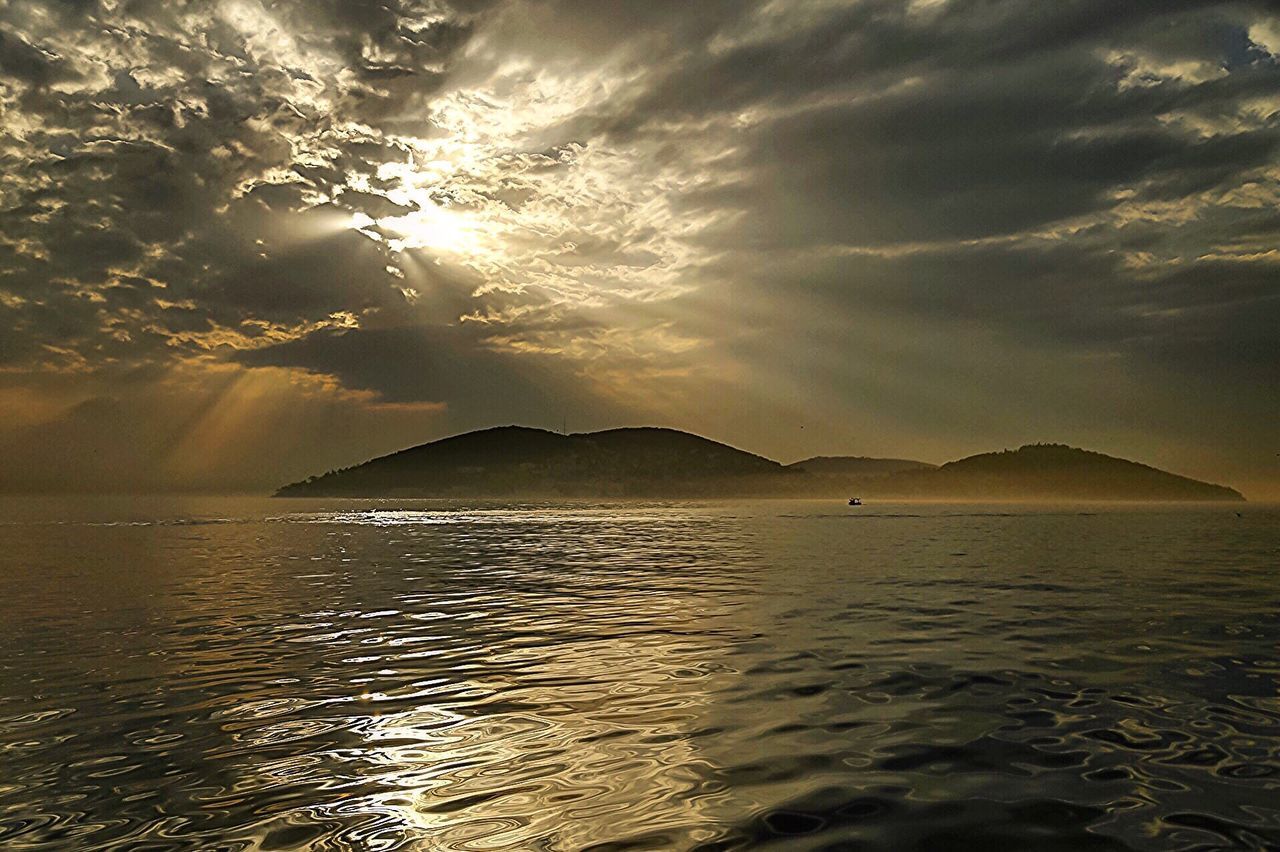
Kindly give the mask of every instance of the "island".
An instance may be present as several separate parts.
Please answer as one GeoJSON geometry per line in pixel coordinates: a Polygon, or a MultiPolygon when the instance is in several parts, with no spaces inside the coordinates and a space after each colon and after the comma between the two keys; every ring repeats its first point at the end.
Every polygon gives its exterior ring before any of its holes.
{"type": "Polygon", "coordinates": [[[955,499],[982,499],[988,497],[1003,499],[1060,499],[1158,501],[1244,501],[1244,496],[1234,489],[1178,475],[1136,462],[1061,444],[1029,444],[1013,450],[980,454],[947,463],[929,471],[905,471],[892,476],[891,491],[898,496],[955,499]]]}
{"type": "Polygon", "coordinates": [[[622,428],[590,433],[564,434],[522,426],[506,426],[465,433],[404,450],[283,487],[276,496],[699,496],[765,494],[787,490],[781,482],[801,476],[779,463],[700,436],[667,428],[622,428]]]}
{"type": "Polygon", "coordinates": [[[1032,500],[1041,499],[1205,501],[1245,499],[1234,489],[1188,478],[1134,462],[1060,444],[1040,444],[972,456],[940,465],[903,459],[878,459],[853,456],[817,457],[788,465],[700,436],[669,428],[643,427],[570,434],[512,425],[455,435],[286,485],[275,493],[281,497],[635,497],[658,498],[771,497],[829,497],[1032,500]]]}

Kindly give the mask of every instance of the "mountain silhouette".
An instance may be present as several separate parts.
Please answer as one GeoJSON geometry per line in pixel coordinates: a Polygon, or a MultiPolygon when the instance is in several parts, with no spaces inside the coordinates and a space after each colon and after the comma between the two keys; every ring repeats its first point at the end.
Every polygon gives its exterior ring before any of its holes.
{"type": "Polygon", "coordinates": [[[911,460],[855,457],[816,457],[789,466],[692,434],[662,427],[622,428],[591,433],[563,434],[521,426],[503,426],[452,436],[281,487],[276,496],[380,497],[621,496],[673,497],[764,496],[828,497],[854,494],[873,497],[982,499],[1244,500],[1238,491],[1169,473],[1138,463],[1059,444],[1026,445],[1017,450],[975,455],[936,467],[911,460]]]}
{"type": "Polygon", "coordinates": [[[670,429],[645,427],[566,435],[529,427],[507,426],[466,433],[425,444],[281,488],[278,496],[473,495],[539,494],[544,495],[685,495],[767,493],[776,489],[767,481],[797,476],[776,462],[696,435],[670,429]]]}
{"type": "Polygon", "coordinates": [[[1184,477],[1135,462],[1061,444],[1032,444],[1013,450],[980,454],[947,463],[933,470],[901,473],[892,477],[892,491],[905,496],[1029,498],[1055,497],[1062,498],[1127,500],[1244,500],[1243,495],[1233,489],[1184,477]]]}

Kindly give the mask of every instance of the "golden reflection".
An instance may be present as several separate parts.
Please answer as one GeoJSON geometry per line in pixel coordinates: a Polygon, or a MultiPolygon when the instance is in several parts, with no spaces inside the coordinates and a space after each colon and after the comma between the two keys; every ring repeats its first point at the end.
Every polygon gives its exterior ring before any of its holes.
{"type": "Polygon", "coordinates": [[[540,649],[502,653],[485,667],[493,671],[519,671],[518,675],[478,677],[425,686],[414,699],[418,706],[384,715],[375,712],[379,703],[403,704],[407,696],[375,693],[366,697],[371,712],[354,726],[366,739],[357,756],[382,777],[382,787],[399,791],[370,796],[359,805],[400,821],[405,833],[453,848],[526,848],[535,841],[559,848],[582,848],[598,840],[599,825],[608,823],[612,837],[624,837],[668,830],[684,833],[709,821],[697,791],[714,770],[690,738],[711,701],[681,658],[705,660],[709,651],[669,637],[599,639],[548,645],[540,649]],[[434,693],[456,704],[459,697],[476,702],[465,712],[453,711],[432,698],[434,693]],[[495,706],[528,708],[485,712],[488,702],[495,706]],[[621,671],[637,673],[630,682],[618,678],[621,671]]]}
{"type": "MultiPolygon", "coordinates": [[[[360,785],[361,795],[342,802],[342,814],[375,820],[381,832],[444,849],[583,848],[601,840],[602,825],[612,838],[667,836],[692,845],[715,837],[716,809],[723,806],[716,766],[701,749],[696,734],[712,725],[714,699],[737,675],[726,662],[730,649],[684,629],[689,624],[707,625],[732,613],[732,599],[721,594],[630,593],[623,612],[612,590],[589,588],[601,578],[586,574],[588,587],[570,599],[540,591],[525,602],[517,592],[403,595],[390,608],[342,614],[348,624],[366,620],[370,628],[324,634],[325,658],[343,663],[334,675],[347,687],[324,715],[344,717],[343,728],[360,742],[342,750],[343,773],[377,781],[360,785]]],[[[396,540],[452,534],[447,513],[384,512],[348,529],[396,540]]],[[[282,764],[262,771],[286,779],[297,767],[282,764]]],[[[570,514],[547,522],[595,523],[594,518],[570,514]]],[[[519,513],[496,512],[502,523],[528,523],[519,513]]],[[[469,527],[493,513],[467,513],[469,527]]],[[[617,534],[610,523],[602,526],[602,536],[617,534]]],[[[350,524],[353,514],[328,518],[350,524]]]]}
{"type": "MultiPolygon", "coordinates": [[[[723,723],[715,704],[740,678],[715,627],[741,621],[734,586],[690,592],[681,582],[646,573],[668,551],[666,542],[643,543],[654,527],[616,512],[436,511],[290,512],[258,522],[172,528],[157,546],[153,527],[120,527],[117,531],[149,546],[133,560],[127,594],[148,597],[132,642],[145,644],[136,662],[152,674],[160,668],[202,718],[157,750],[184,748],[206,761],[202,808],[232,810],[288,796],[292,808],[246,811],[241,829],[222,838],[273,846],[280,832],[335,831],[345,848],[388,848],[404,843],[451,849],[583,848],[601,840],[664,836],[685,847],[713,839],[732,808],[720,761],[708,755],[702,735],[723,723]],[[615,567],[637,578],[621,608],[614,577],[592,570],[588,553],[577,582],[516,589],[501,581],[508,544],[483,532],[488,525],[525,532],[519,548],[532,558],[565,527],[593,526],[608,550],[638,526],[640,538],[615,567]],[[438,545],[483,541],[484,578],[470,576],[476,564],[444,569],[437,560],[438,545]],[[245,620],[236,616],[255,606],[281,615],[245,620]],[[235,559],[205,559],[229,544],[237,549],[235,559]],[[170,625],[155,639],[148,623],[170,625]]],[[[177,514],[201,518],[211,512],[194,503],[177,514]]]]}

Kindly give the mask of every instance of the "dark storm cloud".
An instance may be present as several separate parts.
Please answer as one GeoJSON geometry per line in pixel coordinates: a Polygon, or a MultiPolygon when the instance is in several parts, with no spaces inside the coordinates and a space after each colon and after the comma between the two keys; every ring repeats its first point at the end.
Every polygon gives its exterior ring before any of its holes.
{"type": "Polygon", "coordinates": [[[1200,37],[1166,59],[1226,66],[1232,58],[1215,34],[1229,28],[1245,41],[1243,27],[1203,10],[1230,11],[1219,4],[1185,4],[1198,29],[1179,18],[1175,4],[1112,4],[950,3],[928,22],[914,20],[901,3],[862,3],[798,32],[697,55],[671,71],[615,114],[595,117],[602,129],[626,137],[670,133],[670,121],[693,122],[752,108],[775,112],[733,139],[740,176],[685,199],[691,207],[741,207],[747,219],[724,229],[723,242],[767,240],[780,245],[838,242],[863,243],[974,237],[1019,231],[1113,206],[1112,190],[1132,186],[1148,197],[1179,198],[1217,186],[1251,168],[1274,162],[1279,135],[1275,123],[1200,139],[1163,120],[1183,109],[1231,113],[1244,98],[1273,95],[1280,78],[1274,58],[1259,53],[1224,78],[1191,85],[1178,78],[1122,89],[1120,68],[1101,59],[1101,53],[1127,46],[1154,50],[1142,28],[1176,25],[1200,37]]]}
{"type": "Polygon", "coordinates": [[[0,32],[0,71],[11,77],[24,82],[34,87],[43,87],[54,81],[74,76],[65,63],[59,57],[29,43],[19,35],[12,33],[0,32]]]}
{"type": "Polygon", "coordinates": [[[1246,187],[1276,198],[1280,72],[1276,56],[1248,39],[1249,27],[1274,12],[1264,4],[957,3],[917,16],[898,3],[860,3],[812,26],[783,27],[783,34],[698,53],[610,113],[592,117],[605,132],[626,140],[671,135],[673,123],[702,133],[706,121],[756,109],[761,116],[727,136],[729,176],[682,198],[689,213],[731,209],[738,213],[700,235],[709,246],[730,252],[718,274],[738,292],[756,286],[762,299],[813,300],[811,315],[888,316],[988,324],[1036,345],[1068,346],[1083,355],[1123,355],[1130,365],[1156,367],[1269,393],[1280,369],[1272,333],[1280,276],[1280,235],[1272,209],[1229,198],[1246,187]],[[1206,259],[1227,242],[1246,237],[1260,251],[1222,260],[1206,259]],[[1160,216],[1128,214],[1144,204],[1167,204],[1160,216]],[[832,246],[867,250],[832,257],[832,246]],[[973,247],[960,241],[1003,240],[973,247]],[[933,247],[892,249],[923,242],[933,247]]]}
{"type": "Polygon", "coordinates": [[[1046,343],[1084,357],[1103,358],[1120,355],[1138,363],[1174,368],[1191,376],[1218,376],[1220,381],[1262,389],[1280,381],[1280,361],[1275,352],[1275,321],[1280,318],[1274,266],[1231,260],[1205,260],[1150,274],[1136,275],[1116,252],[1100,246],[1091,251],[1078,246],[1045,243],[1025,246],[984,245],[915,252],[901,257],[847,256],[771,264],[759,263],[724,273],[763,290],[787,280],[794,305],[808,305],[810,314],[796,322],[812,322],[820,316],[879,316],[901,322],[949,323],[989,328],[1033,348],[1046,343]]]}
{"type": "Polygon", "coordinates": [[[237,361],[252,366],[301,367],[337,377],[346,388],[374,391],[385,404],[435,402],[450,404],[450,416],[456,421],[478,426],[487,423],[529,421],[553,424],[567,410],[579,411],[591,405],[591,395],[554,360],[544,355],[520,356],[489,349],[472,329],[443,326],[415,326],[316,332],[302,339],[237,355],[237,361]]]}
{"type": "Polygon", "coordinates": [[[723,45],[710,41],[676,46],[682,62],[661,66],[657,78],[637,93],[625,113],[613,116],[614,127],[637,128],[655,116],[698,115],[764,103],[785,103],[826,90],[871,90],[925,73],[946,72],[989,83],[1016,95],[1026,70],[1079,69],[1088,77],[1061,80],[1059,85],[1111,83],[1116,72],[1091,60],[1097,48],[1150,47],[1170,56],[1244,65],[1266,56],[1250,43],[1240,22],[1251,12],[1265,14],[1267,5],[1212,2],[1133,2],[1119,5],[1102,0],[1042,4],[1024,0],[951,0],[933,5],[869,0],[860,3],[815,5],[807,16],[803,6],[737,4],[739,16],[720,16],[718,34],[725,37],[723,45]],[[744,22],[759,17],[759,31],[744,34],[744,22]]]}

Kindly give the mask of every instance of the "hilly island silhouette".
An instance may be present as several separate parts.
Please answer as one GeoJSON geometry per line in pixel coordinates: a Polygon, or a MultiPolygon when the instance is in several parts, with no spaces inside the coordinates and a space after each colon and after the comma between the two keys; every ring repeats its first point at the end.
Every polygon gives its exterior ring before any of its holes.
{"type": "Polygon", "coordinates": [[[1032,444],[1013,450],[975,455],[938,466],[913,460],[854,457],[816,457],[788,465],[694,434],[668,428],[639,427],[570,434],[514,425],[468,432],[410,448],[284,486],[275,495],[283,497],[703,497],[752,496],[832,497],[853,494],[883,498],[950,499],[1047,499],[1204,501],[1245,499],[1237,490],[1169,473],[1140,463],[1060,444],[1032,444]]]}

